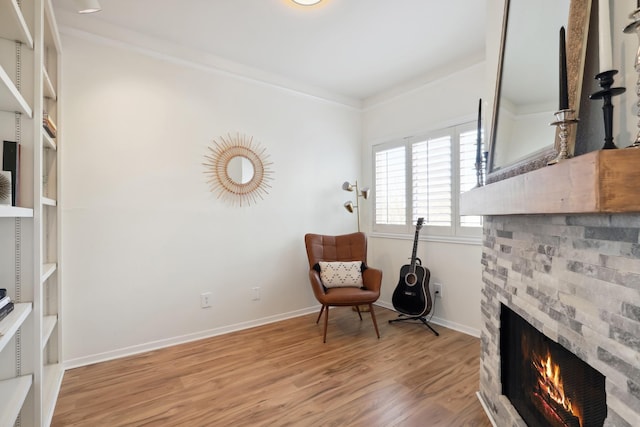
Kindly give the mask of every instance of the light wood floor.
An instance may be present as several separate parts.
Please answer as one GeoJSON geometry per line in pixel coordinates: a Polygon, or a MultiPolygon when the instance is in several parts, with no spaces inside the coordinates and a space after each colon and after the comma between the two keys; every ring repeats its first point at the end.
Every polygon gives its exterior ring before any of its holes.
{"type": "Polygon", "coordinates": [[[348,307],[331,308],[327,344],[322,344],[322,321],[316,326],[316,313],[247,330],[125,358],[70,370],[65,375],[51,426],[368,426],[448,426],[491,426],[477,399],[480,343],[478,339],[435,325],[441,334],[438,338],[420,324],[387,323],[397,315],[392,311],[376,307],[381,339],[377,340],[369,313],[363,313],[363,321],[348,307]]]}

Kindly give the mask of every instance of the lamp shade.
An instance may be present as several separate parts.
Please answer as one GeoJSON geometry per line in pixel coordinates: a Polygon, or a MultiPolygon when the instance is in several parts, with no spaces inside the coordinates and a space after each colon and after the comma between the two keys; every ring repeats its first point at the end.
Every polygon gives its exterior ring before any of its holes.
{"type": "Polygon", "coordinates": [[[354,205],[352,201],[348,201],[344,203],[345,210],[346,209],[348,212],[353,213],[354,211],[354,205]]]}
{"type": "Polygon", "coordinates": [[[98,0],[75,0],[75,2],[78,13],[85,14],[97,12],[101,10],[100,4],[98,0]]]}
{"type": "Polygon", "coordinates": [[[368,199],[369,196],[371,191],[369,187],[365,187],[365,188],[361,190],[361,194],[364,199],[368,199]]]}
{"type": "Polygon", "coordinates": [[[355,186],[347,181],[345,181],[342,186],[342,189],[350,192],[354,190],[355,186]]]}

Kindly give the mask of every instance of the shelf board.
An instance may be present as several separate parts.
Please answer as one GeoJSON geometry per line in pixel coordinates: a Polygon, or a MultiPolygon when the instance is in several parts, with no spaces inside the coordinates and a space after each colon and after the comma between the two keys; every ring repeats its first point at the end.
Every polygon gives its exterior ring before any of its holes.
{"type": "Polygon", "coordinates": [[[49,135],[43,128],[42,130],[43,140],[43,144],[44,148],[49,149],[56,151],[57,149],[57,144],[55,140],[51,137],[49,135]]]}
{"type": "Polygon", "coordinates": [[[43,371],[43,381],[42,396],[43,400],[42,415],[43,425],[50,425],[53,415],[57,399],[63,378],[64,374],[64,369],[61,363],[57,363],[55,364],[45,365],[43,371]]]}
{"type": "MultiPolygon", "coordinates": [[[[14,305],[14,310],[3,319],[0,323],[0,351],[2,351],[9,341],[12,339],[16,332],[22,325],[32,310],[32,303],[18,303],[14,305]]],[[[4,425],[1,422],[0,425],[4,425]]]]}
{"type": "Polygon", "coordinates": [[[51,336],[52,333],[57,323],[57,315],[48,315],[43,317],[43,321],[42,340],[41,345],[42,343],[42,349],[44,349],[51,336]]]}
{"type": "Polygon", "coordinates": [[[8,75],[4,69],[0,65],[0,110],[11,112],[19,112],[24,114],[30,118],[32,118],[33,113],[31,108],[8,75]]]}
{"type": "Polygon", "coordinates": [[[13,206],[4,205],[0,205],[0,217],[33,217],[33,209],[13,206]]]}
{"type": "Polygon", "coordinates": [[[44,95],[45,97],[53,100],[57,100],[57,98],[56,91],[48,73],[46,69],[46,68],[43,67],[43,75],[44,91],[44,95]]]}
{"type": "Polygon", "coordinates": [[[562,161],[557,164],[473,189],[460,196],[461,215],[497,215],[542,214],[603,213],[640,213],[640,149],[615,149],[596,151],[562,161]]]}
{"type": "Polygon", "coordinates": [[[45,197],[44,197],[41,198],[41,203],[44,205],[51,206],[55,207],[57,204],[57,200],[45,197]]]}
{"type": "Polygon", "coordinates": [[[0,0],[0,38],[17,41],[25,44],[32,50],[34,46],[33,39],[20,8],[18,5],[16,0],[0,0]]]}
{"type": "Polygon", "coordinates": [[[47,263],[42,266],[42,272],[41,283],[43,283],[55,272],[57,268],[57,264],[55,263],[47,263]]]}
{"type": "Polygon", "coordinates": [[[0,426],[13,426],[20,412],[33,382],[31,374],[0,381],[0,426]]]}

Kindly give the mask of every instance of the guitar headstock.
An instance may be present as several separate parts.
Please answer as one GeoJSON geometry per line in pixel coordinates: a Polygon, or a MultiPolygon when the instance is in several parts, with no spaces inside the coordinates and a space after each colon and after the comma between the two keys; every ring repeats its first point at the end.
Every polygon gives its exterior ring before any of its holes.
{"type": "Polygon", "coordinates": [[[424,219],[423,217],[419,217],[416,224],[416,230],[420,230],[421,229],[423,225],[424,219]]]}

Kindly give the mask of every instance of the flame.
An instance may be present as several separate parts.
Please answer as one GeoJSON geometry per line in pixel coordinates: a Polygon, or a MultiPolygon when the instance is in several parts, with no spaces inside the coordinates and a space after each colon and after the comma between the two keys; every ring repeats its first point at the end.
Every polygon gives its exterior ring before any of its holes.
{"type": "Polygon", "coordinates": [[[534,358],[533,363],[539,374],[538,379],[538,386],[541,392],[546,393],[550,399],[578,418],[582,427],[582,415],[580,410],[574,406],[565,394],[559,366],[551,360],[551,356],[548,352],[545,357],[534,358]]]}

